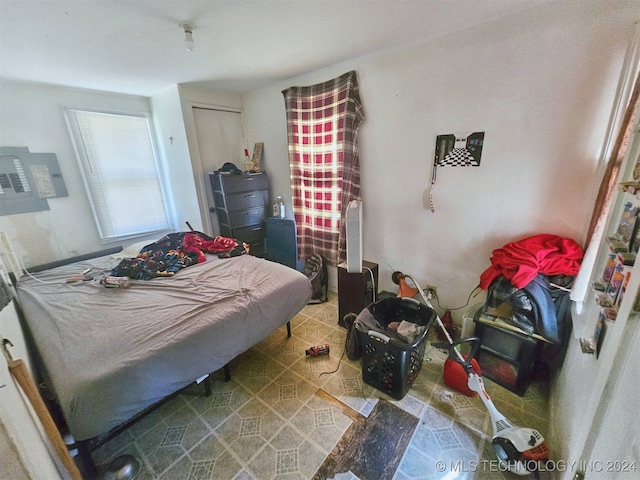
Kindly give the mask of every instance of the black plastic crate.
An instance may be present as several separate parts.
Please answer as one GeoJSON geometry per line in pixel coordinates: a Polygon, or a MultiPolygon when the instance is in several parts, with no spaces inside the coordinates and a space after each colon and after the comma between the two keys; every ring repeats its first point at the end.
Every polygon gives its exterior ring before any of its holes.
{"type": "Polygon", "coordinates": [[[436,318],[435,310],[411,299],[396,297],[388,297],[366,307],[374,318],[377,326],[372,328],[357,320],[354,324],[353,334],[357,335],[357,342],[362,361],[362,378],[365,383],[372,386],[398,400],[403,398],[413,384],[422,366],[426,345],[426,337],[436,318]],[[411,343],[407,343],[387,330],[389,323],[403,320],[428,328],[411,343]]]}

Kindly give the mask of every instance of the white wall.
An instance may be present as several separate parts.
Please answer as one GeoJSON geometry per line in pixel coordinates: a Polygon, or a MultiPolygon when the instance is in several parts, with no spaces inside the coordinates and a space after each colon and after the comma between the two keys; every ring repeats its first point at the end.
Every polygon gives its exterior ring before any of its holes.
{"type": "Polygon", "coordinates": [[[27,267],[107,248],[114,245],[104,245],[99,237],[63,114],[63,107],[68,106],[142,112],[151,112],[151,106],[148,98],[74,89],[37,84],[3,81],[0,90],[0,146],[28,146],[31,152],[56,153],[69,196],[65,197],[48,199],[50,210],[16,215],[0,216],[0,230],[6,232],[16,251],[27,267]]]}
{"type": "Polygon", "coordinates": [[[189,151],[185,124],[180,103],[179,87],[175,85],[153,96],[151,100],[153,109],[154,122],[159,148],[162,154],[163,165],[171,186],[169,194],[172,200],[173,214],[175,221],[174,228],[179,231],[187,229],[185,222],[189,221],[195,230],[201,230],[198,198],[195,190],[192,186],[193,174],[189,160],[189,151]],[[186,184],[186,189],[181,187],[186,184]]]}
{"type": "MultiPolygon", "coordinates": [[[[284,194],[291,212],[285,112],[281,91],[293,85],[308,85],[324,81],[350,70],[357,70],[365,116],[360,138],[364,219],[364,257],[380,265],[380,288],[397,291],[391,280],[391,271],[400,269],[426,283],[437,285],[440,304],[444,307],[463,306],[490,260],[492,250],[529,235],[546,232],[584,241],[601,167],[600,156],[627,45],[631,40],[634,22],[640,18],[638,2],[592,2],[571,0],[556,2],[435,40],[349,61],[260,89],[244,96],[248,141],[265,141],[265,162],[274,194],[284,194]],[[434,194],[435,213],[429,212],[425,198],[437,134],[485,130],[485,143],[480,168],[439,168],[434,194]]],[[[581,394],[552,400],[552,428],[554,411],[566,415],[561,425],[579,426],[581,394]],[[557,401],[568,402],[561,410],[557,401]]],[[[574,362],[579,348],[573,344],[561,375],[570,392],[579,392],[587,379],[574,362]]],[[[564,458],[578,446],[572,428],[549,433],[554,453],[564,458]]],[[[459,323],[463,310],[453,313],[459,323]]]]}
{"type": "Polygon", "coordinates": [[[426,43],[347,62],[269,86],[244,96],[248,141],[265,141],[265,169],[269,172],[274,194],[284,194],[291,212],[285,112],[281,90],[293,85],[307,85],[329,79],[352,69],[357,71],[365,114],[360,139],[364,217],[364,258],[380,264],[382,288],[396,289],[389,276],[397,268],[437,286],[442,305],[460,306],[478,283],[480,273],[488,266],[492,250],[526,235],[547,232],[582,240],[591,205],[598,159],[627,42],[632,32],[631,7],[615,2],[596,3],[566,2],[544,6],[426,43]],[[438,179],[434,190],[435,214],[429,211],[424,199],[431,173],[436,134],[485,130],[485,144],[480,167],[438,168],[438,179]]]}

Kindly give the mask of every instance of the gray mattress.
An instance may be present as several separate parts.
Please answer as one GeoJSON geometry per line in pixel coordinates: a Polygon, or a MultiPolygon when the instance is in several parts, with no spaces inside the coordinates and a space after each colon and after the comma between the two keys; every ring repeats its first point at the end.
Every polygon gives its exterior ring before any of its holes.
{"type": "Polygon", "coordinates": [[[24,275],[17,285],[18,298],[50,382],[72,434],[76,440],[85,440],[104,434],[133,417],[144,409],[202,376],[217,370],[288,321],[307,304],[311,294],[310,282],[302,273],[288,267],[248,255],[225,259],[209,256],[206,262],[183,269],[172,277],[133,281],[130,289],[105,288],[96,281],[65,283],[67,278],[90,267],[95,277],[116,265],[120,261],[107,256],[60,267],[35,274],[36,279],[24,275]]]}

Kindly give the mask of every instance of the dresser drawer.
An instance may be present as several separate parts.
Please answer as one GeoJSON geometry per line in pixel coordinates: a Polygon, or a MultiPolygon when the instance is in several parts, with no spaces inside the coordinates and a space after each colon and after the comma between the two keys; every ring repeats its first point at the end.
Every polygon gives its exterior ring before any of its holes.
{"type": "Polygon", "coordinates": [[[259,224],[264,221],[265,215],[265,207],[254,208],[245,210],[233,211],[229,211],[222,209],[217,210],[219,222],[229,225],[231,228],[235,229],[241,227],[259,224]]]}
{"type": "Polygon", "coordinates": [[[232,229],[229,225],[222,224],[220,225],[221,235],[227,237],[235,239],[239,242],[249,244],[250,248],[250,253],[255,256],[264,257],[265,251],[265,237],[266,231],[264,223],[260,224],[232,229]]]}
{"type": "Polygon", "coordinates": [[[263,172],[259,174],[242,174],[238,175],[222,174],[217,174],[213,173],[209,174],[212,188],[215,191],[221,191],[226,194],[268,189],[268,183],[266,174],[263,172]]]}
{"type": "Polygon", "coordinates": [[[230,211],[251,209],[257,207],[263,207],[267,205],[269,200],[269,195],[267,190],[258,190],[260,191],[245,192],[233,194],[225,195],[220,192],[214,192],[214,201],[217,208],[222,208],[230,211]]]}
{"type": "Polygon", "coordinates": [[[258,224],[234,229],[233,233],[236,239],[247,243],[254,244],[252,243],[263,241],[265,237],[266,233],[265,229],[264,224],[258,224]]]}

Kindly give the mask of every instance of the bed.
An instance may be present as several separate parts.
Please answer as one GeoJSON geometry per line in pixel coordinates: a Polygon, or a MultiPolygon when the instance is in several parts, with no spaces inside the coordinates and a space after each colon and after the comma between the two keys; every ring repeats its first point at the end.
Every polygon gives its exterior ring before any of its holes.
{"type": "Polygon", "coordinates": [[[207,254],[205,261],[181,270],[171,277],[159,277],[148,280],[133,280],[130,288],[106,288],[97,279],[117,265],[121,258],[105,255],[46,270],[21,278],[16,287],[20,307],[44,370],[42,374],[48,381],[75,441],[93,439],[128,421],[147,408],[198,379],[225,366],[231,360],[268,336],[277,328],[289,322],[307,303],[311,294],[310,282],[303,274],[289,267],[249,255],[225,258],[207,254]],[[67,283],[67,279],[87,271],[93,279],[67,283]]]}

